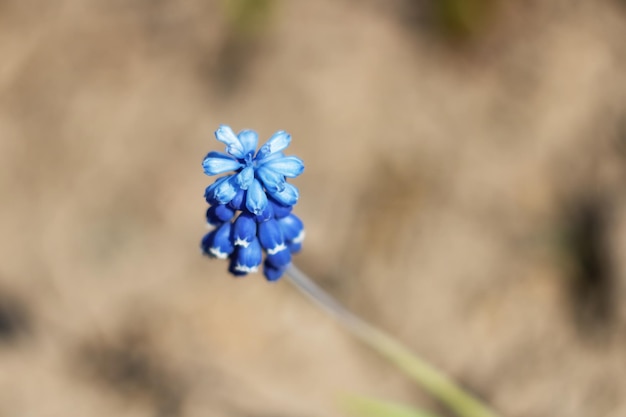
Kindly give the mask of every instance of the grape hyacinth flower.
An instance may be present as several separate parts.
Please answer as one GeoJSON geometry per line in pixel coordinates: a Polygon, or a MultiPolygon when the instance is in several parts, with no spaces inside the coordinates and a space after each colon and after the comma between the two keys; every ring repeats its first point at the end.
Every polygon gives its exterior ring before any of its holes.
{"type": "Polygon", "coordinates": [[[412,352],[398,341],[351,312],[319,286],[291,262],[292,255],[300,251],[304,235],[303,222],[291,212],[299,197],[297,188],[287,182],[286,178],[295,178],[303,172],[304,166],[299,158],[282,154],[290,142],[291,136],[283,131],[277,131],[257,152],[258,134],[251,130],[243,130],[236,135],[229,126],[222,125],[215,133],[216,139],[226,145],[226,153],[211,151],[203,160],[204,173],[210,176],[226,174],[216,179],[213,184],[206,188],[205,197],[210,206],[206,213],[207,223],[214,228],[202,238],[201,245],[202,251],[207,256],[229,260],[229,272],[236,276],[243,276],[256,271],[262,266],[266,280],[276,281],[284,274],[295,287],[333,317],[355,336],[377,351],[413,379],[432,395],[446,405],[460,417],[498,417],[489,408],[457,385],[454,381],[412,352]]]}
{"type": "Polygon", "coordinates": [[[292,254],[299,252],[304,238],[303,222],[291,212],[299,197],[298,189],[287,182],[286,178],[295,178],[303,172],[304,166],[301,160],[294,156],[285,156],[282,151],[287,148],[292,138],[286,131],[277,131],[257,152],[258,134],[252,130],[243,130],[236,135],[229,126],[221,125],[215,133],[217,140],[225,144],[227,153],[212,151],[203,160],[204,173],[210,176],[231,173],[216,179],[205,191],[205,199],[210,205],[206,214],[208,224],[215,228],[202,238],[201,247],[205,255],[222,259],[229,259],[229,272],[236,276],[243,276],[257,271],[262,264],[265,277],[270,281],[278,280],[291,262],[292,254]]]}

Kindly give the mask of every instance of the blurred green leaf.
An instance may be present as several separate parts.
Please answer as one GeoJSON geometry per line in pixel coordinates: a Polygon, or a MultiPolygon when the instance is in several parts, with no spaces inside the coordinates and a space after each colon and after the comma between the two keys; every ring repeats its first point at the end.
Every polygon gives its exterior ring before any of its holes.
{"type": "Polygon", "coordinates": [[[273,14],[276,4],[276,0],[223,0],[223,5],[225,13],[233,30],[242,35],[247,35],[252,36],[264,30],[268,24],[273,14]]]}
{"type": "Polygon", "coordinates": [[[491,19],[497,5],[497,0],[434,0],[436,13],[440,26],[446,35],[459,39],[471,38],[485,30],[491,19]]]}
{"type": "Polygon", "coordinates": [[[346,395],[341,398],[340,402],[343,410],[356,416],[363,417],[439,417],[434,414],[428,412],[403,405],[362,396],[346,395]]]}

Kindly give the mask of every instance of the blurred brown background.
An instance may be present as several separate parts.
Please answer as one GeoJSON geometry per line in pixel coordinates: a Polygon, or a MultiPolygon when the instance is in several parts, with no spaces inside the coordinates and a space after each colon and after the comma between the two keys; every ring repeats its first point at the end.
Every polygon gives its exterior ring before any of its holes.
{"type": "Polygon", "coordinates": [[[437,409],[431,401],[395,370],[349,336],[283,281],[270,286],[259,275],[236,281],[226,274],[226,263],[201,258],[197,244],[205,229],[203,191],[212,180],[202,175],[201,160],[207,151],[221,148],[212,135],[219,123],[258,130],[262,139],[283,128],[295,137],[290,151],[305,160],[306,173],[294,182],[302,192],[296,212],[306,221],[308,237],[297,264],[352,309],[390,332],[490,403],[506,417],[617,417],[626,415],[626,8],[624,1],[374,0],[264,1],[154,0],[0,0],[0,416],[188,416],[340,416],[334,400],[341,391],[364,394],[437,409]]]}

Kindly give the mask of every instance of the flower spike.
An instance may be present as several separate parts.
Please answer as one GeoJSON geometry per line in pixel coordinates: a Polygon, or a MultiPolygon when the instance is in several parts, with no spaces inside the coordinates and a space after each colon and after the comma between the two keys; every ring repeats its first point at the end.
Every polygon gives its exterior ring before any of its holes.
{"type": "Polygon", "coordinates": [[[291,135],[284,131],[277,131],[257,152],[258,136],[254,130],[243,130],[236,134],[229,126],[221,125],[215,133],[217,140],[225,144],[227,153],[212,151],[204,158],[202,166],[206,175],[228,174],[217,179],[205,190],[205,199],[210,205],[206,215],[208,224],[216,227],[202,239],[201,248],[206,255],[229,260],[229,272],[236,276],[243,276],[255,272],[262,264],[264,275],[268,281],[278,280],[291,262],[291,256],[300,250],[304,234],[302,222],[291,212],[299,197],[299,191],[285,179],[300,176],[304,169],[303,161],[294,156],[287,156],[282,152],[290,145],[291,135]]]}

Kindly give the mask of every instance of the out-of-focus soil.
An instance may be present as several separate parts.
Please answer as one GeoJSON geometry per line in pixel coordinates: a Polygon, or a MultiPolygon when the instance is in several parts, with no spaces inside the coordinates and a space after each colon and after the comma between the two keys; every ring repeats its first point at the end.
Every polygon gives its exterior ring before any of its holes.
{"type": "Polygon", "coordinates": [[[2,0],[0,12],[0,416],[338,416],[337,393],[352,392],[436,408],[412,383],[345,333],[283,281],[269,285],[259,275],[233,280],[222,261],[204,259],[197,248],[204,229],[204,187],[212,181],[201,173],[203,154],[219,147],[211,132],[221,123],[258,130],[263,138],[282,128],[294,135],[291,151],[306,161],[306,174],[294,181],[302,193],[296,212],[306,221],[308,241],[295,262],[350,308],[384,328],[493,405],[504,417],[616,417],[626,415],[626,41],[626,5],[622,2],[532,1],[506,5],[494,1],[478,29],[450,35],[423,1],[266,1],[258,15],[233,18],[226,3],[212,1],[2,0]]]}

